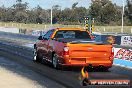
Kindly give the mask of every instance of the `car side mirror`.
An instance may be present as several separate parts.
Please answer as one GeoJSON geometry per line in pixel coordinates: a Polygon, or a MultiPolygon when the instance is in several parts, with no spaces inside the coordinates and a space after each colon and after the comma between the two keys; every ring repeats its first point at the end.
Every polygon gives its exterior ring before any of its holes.
{"type": "Polygon", "coordinates": [[[38,39],[41,40],[43,39],[42,36],[39,36],[38,39]]]}
{"type": "Polygon", "coordinates": [[[55,40],[57,38],[52,38],[50,39],[55,40]]]}
{"type": "Polygon", "coordinates": [[[48,40],[48,38],[43,38],[43,40],[48,40]]]}
{"type": "Polygon", "coordinates": [[[50,38],[53,40],[57,40],[57,38],[50,38]]]}

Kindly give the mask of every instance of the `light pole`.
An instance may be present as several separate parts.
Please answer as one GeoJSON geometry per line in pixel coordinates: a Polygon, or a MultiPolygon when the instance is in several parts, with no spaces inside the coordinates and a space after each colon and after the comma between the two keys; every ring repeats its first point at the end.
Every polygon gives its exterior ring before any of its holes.
{"type": "Polygon", "coordinates": [[[121,33],[123,33],[124,20],[124,0],[122,0],[123,5],[122,3],[123,6],[122,7],[122,24],[121,33]]]}
{"type": "MultiPolygon", "coordinates": [[[[51,26],[53,25],[52,21],[53,22],[52,18],[53,20],[53,8],[57,6],[53,5],[51,8],[51,26]]],[[[60,8],[62,7],[58,6],[60,10],[62,9],[60,8]]]]}

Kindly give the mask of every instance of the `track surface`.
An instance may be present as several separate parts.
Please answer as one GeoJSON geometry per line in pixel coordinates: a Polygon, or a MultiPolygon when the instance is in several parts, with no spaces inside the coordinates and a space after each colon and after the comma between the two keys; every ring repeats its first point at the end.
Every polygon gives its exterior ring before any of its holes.
{"type": "Polygon", "coordinates": [[[1,73],[0,78],[0,87],[3,88],[66,88],[57,83],[49,79],[44,76],[42,76],[31,70],[25,66],[14,61],[10,59],[4,57],[4,58],[0,56],[0,75],[1,73]]]}
{"type": "MultiPolygon", "coordinates": [[[[57,70],[53,69],[52,67],[48,65],[44,65],[43,63],[37,63],[33,62],[33,49],[28,47],[21,46],[21,42],[14,43],[6,41],[7,40],[3,40],[1,41],[0,42],[0,56],[6,57],[10,59],[11,60],[23,65],[42,76],[46,77],[68,88],[80,88],[84,87],[80,85],[80,79],[79,81],[80,72],[81,68],[67,68],[63,70],[65,71],[57,70]]],[[[113,65],[113,66],[108,72],[104,72],[94,71],[89,72],[91,80],[92,79],[127,79],[132,80],[132,69],[128,69],[113,65]]],[[[29,40],[30,42],[34,41],[32,42],[36,41],[37,37],[33,37],[33,36],[17,34],[3,33],[0,32],[0,37],[2,38],[4,37],[5,39],[8,38],[20,39],[25,40],[29,40]]],[[[86,86],[86,88],[129,88],[131,87],[111,86],[102,86],[86,86]]]]}
{"type": "MultiPolygon", "coordinates": [[[[33,71],[37,72],[38,74],[46,77],[68,88],[79,88],[84,87],[80,85],[80,82],[79,77],[81,68],[72,68],[68,69],[68,68],[63,71],[59,70],[56,70],[51,67],[52,66],[42,64],[40,63],[34,63],[32,59],[33,57],[33,49],[9,43],[5,42],[0,42],[0,55],[6,57],[7,57],[12,60],[20,64],[26,65],[25,66],[33,71]]],[[[124,68],[118,67],[119,66],[114,66],[107,72],[101,72],[97,71],[89,72],[91,80],[92,79],[128,79],[132,80],[132,70],[124,68]]],[[[86,86],[86,88],[131,88],[129,87],[113,86],[95,86],[86,86]]]]}

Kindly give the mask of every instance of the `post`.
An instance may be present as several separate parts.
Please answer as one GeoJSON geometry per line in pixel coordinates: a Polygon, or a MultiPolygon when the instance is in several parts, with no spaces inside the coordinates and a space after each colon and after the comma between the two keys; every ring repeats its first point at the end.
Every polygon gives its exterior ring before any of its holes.
{"type": "Polygon", "coordinates": [[[6,23],[5,22],[5,27],[7,27],[6,23]]]}
{"type": "Polygon", "coordinates": [[[20,23],[20,29],[22,27],[20,23]]]}
{"type": "Polygon", "coordinates": [[[104,33],[106,31],[104,26],[104,33]]]}
{"type": "Polygon", "coordinates": [[[47,25],[45,25],[45,30],[47,27],[47,25]]]}
{"type": "Polygon", "coordinates": [[[2,22],[0,22],[0,28],[2,26],[2,22]]]}
{"type": "Polygon", "coordinates": [[[121,33],[123,33],[124,20],[124,16],[123,18],[124,14],[124,0],[122,0],[123,5],[122,3],[123,7],[122,8],[122,24],[121,33]]]}
{"type": "Polygon", "coordinates": [[[98,28],[97,27],[97,31],[100,32],[98,28]]]}
{"type": "Polygon", "coordinates": [[[35,27],[36,29],[36,25],[35,23],[35,27]]]}
{"type": "Polygon", "coordinates": [[[12,22],[12,28],[14,26],[12,22]]]}

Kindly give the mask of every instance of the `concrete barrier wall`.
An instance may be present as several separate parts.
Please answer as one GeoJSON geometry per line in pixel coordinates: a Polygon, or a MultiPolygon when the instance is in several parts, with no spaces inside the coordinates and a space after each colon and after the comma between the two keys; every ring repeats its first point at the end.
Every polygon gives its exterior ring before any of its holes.
{"type": "MultiPolygon", "coordinates": [[[[115,41],[114,44],[118,44],[118,45],[130,47],[131,49],[127,48],[129,49],[123,48],[114,48],[114,59],[113,64],[115,65],[122,66],[128,68],[132,68],[132,40],[132,36],[125,35],[121,36],[121,35],[116,36],[118,35],[113,35],[112,34],[112,39],[113,37],[115,41]]],[[[102,35],[94,34],[95,38],[95,41],[100,41],[107,42],[109,36],[111,36],[111,35],[102,35]]]]}
{"type": "Polygon", "coordinates": [[[120,45],[121,43],[121,36],[117,36],[109,35],[101,35],[101,41],[106,42],[107,42],[109,37],[112,36],[114,41],[114,44],[116,44],[120,45]]]}
{"type": "Polygon", "coordinates": [[[15,33],[19,33],[19,29],[17,28],[10,28],[4,27],[0,27],[0,31],[5,32],[15,33]]]}
{"type": "Polygon", "coordinates": [[[0,36],[3,36],[11,38],[17,38],[21,39],[22,38],[23,39],[36,41],[38,37],[36,36],[23,34],[14,33],[4,32],[0,32],[0,36]]]}
{"type": "Polygon", "coordinates": [[[93,34],[95,42],[96,41],[108,42],[109,37],[111,37],[111,40],[115,42],[113,43],[116,44],[124,46],[132,47],[132,36],[130,35],[107,35],[97,34],[93,34]]]}

